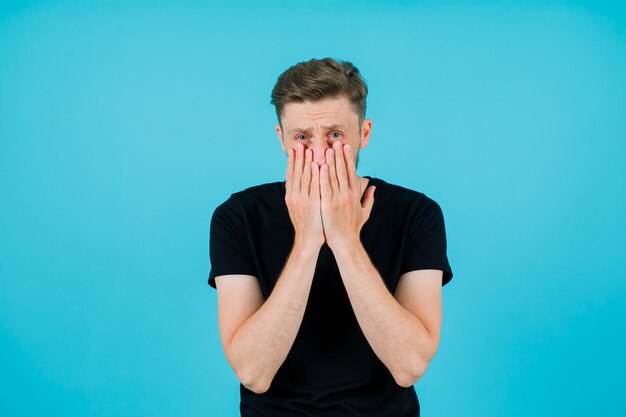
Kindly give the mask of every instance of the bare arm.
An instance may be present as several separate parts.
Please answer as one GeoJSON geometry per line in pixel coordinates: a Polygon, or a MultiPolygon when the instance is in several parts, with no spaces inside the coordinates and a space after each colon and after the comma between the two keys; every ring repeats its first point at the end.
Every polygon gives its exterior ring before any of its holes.
{"type": "Polygon", "coordinates": [[[336,141],[332,148],[326,151],[326,162],[322,167],[320,178],[323,223],[328,245],[332,250],[357,320],[372,349],[389,370],[398,385],[409,387],[424,373],[438,346],[441,321],[441,283],[442,271],[435,270],[411,271],[401,276],[395,298],[388,290],[383,280],[371,261],[360,240],[360,231],[370,215],[374,202],[375,186],[366,188],[361,204],[360,180],[356,173],[355,157],[350,146],[336,141]]]}
{"type": "Polygon", "coordinates": [[[325,241],[320,210],[319,169],[312,159],[312,152],[304,149],[303,144],[297,144],[293,149],[289,149],[286,177],[286,190],[285,201],[295,233],[294,246],[268,299],[264,302],[256,277],[248,276],[248,280],[220,280],[222,296],[218,288],[220,308],[219,318],[223,344],[227,358],[242,384],[256,393],[262,393],[268,390],[275,375],[291,349],[303,318],[320,250],[325,241]]]}
{"type": "Polygon", "coordinates": [[[232,276],[222,280],[218,277],[218,298],[221,292],[219,312],[221,326],[222,340],[227,359],[243,385],[257,394],[267,391],[275,375],[290,351],[302,321],[307,303],[319,251],[320,247],[296,243],[271,294],[264,303],[256,278],[252,277],[256,285],[254,299],[261,300],[262,305],[237,328],[237,312],[248,297],[242,298],[241,280],[234,280],[232,276]],[[231,337],[227,328],[235,328],[231,337]]]}
{"type": "Polygon", "coordinates": [[[359,324],[367,340],[376,354],[389,370],[398,385],[405,387],[409,387],[422,377],[438,348],[441,324],[441,297],[442,271],[436,270],[412,271],[401,276],[395,296],[389,292],[383,280],[371,262],[361,243],[343,246],[334,250],[342,278],[359,324]]]}

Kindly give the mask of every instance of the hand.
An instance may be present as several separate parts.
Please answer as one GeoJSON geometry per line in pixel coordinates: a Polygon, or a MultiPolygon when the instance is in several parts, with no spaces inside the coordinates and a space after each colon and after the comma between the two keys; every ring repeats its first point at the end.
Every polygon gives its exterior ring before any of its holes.
{"type": "Polygon", "coordinates": [[[323,245],[325,241],[321,215],[321,203],[319,169],[319,165],[312,160],[312,150],[305,150],[301,143],[296,143],[295,147],[288,150],[288,164],[286,174],[286,191],[285,200],[295,232],[295,242],[300,242],[306,245],[323,245]]]}
{"type": "Polygon", "coordinates": [[[350,145],[343,145],[339,140],[333,144],[333,149],[326,150],[326,163],[321,166],[320,175],[321,209],[323,226],[327,244],[332,249],[340,245],[360,242],[360,232],[363,226],[368,219],[374,203],[374,194],[375,186],[366,188],[362,205],[360,201],[361,197],[360,180],[357,175],[355,163],[350,145]]]}

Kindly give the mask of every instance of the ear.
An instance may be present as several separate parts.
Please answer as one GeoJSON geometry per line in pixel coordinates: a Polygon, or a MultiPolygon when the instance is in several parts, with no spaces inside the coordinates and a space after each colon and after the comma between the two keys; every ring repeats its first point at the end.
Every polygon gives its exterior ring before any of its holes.
{"type": "Polygon", "coordinates": [[[370,119],[364,119],[361,126],[361,140],[360,149],[364,149],[368,144],[372,128],[372,120],[370,119]]]}
{"type": "Polygon", "coordinates": [[[281,130],[280,124],[276,124],[275,127],[276,132],[278,136],[279,140],[281,144],[281,149],[282,147],[283,152],[286,152],[282,133],[282,128],[281,130]]]}

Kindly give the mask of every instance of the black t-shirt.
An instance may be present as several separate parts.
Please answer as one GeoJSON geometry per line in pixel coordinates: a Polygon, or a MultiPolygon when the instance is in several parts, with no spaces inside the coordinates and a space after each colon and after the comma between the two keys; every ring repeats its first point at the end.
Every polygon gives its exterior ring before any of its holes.
{"type": "MultiPolygon", "coordinates": [[[[267,393],[256,394],[240,384],[241,416],[350,416],[419,417],[419,402],[413,387],[407,388],[397,385],[391,374],[375,354],[361,330],[353,311],[332,251],[325,243],[319,254],[309,297],[302,323],[291,350],[275,376],[267,393]]],[[[268,298],[292,248],[294,232],[285,202],[285,181],[254,186],[234,194],[216,209],[211,220],[209,285],[215,288],[215,276],[231,274],[245,274],[257,277],[264,297],[268,298]]],[[[390,292],[394,293],[400,276],[405,272],[422,269],[438,269],[443,271],[443,285],[447,284],[453,276],[446,254],[446,236],[443,216],[440,206],[425,194],[385,182],[381,179],[364,176],[376,187],[374,204],[369,218],[361,230],[361,240],[366,251],[390,292]]]]}

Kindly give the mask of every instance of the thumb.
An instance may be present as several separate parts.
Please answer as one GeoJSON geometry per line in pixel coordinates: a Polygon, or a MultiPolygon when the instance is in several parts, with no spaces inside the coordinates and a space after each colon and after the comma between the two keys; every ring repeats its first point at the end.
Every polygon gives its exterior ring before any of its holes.
{"type": "Polygon", "coordinates": [[[374,192],[376,188],[375,186],[371,186],[366,189],[366,190],[364,194],[364,200],[363,198],[362,208],[366,210],[368,217],[371,210],[372,209],[374,202],[374,192]]]}

